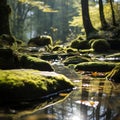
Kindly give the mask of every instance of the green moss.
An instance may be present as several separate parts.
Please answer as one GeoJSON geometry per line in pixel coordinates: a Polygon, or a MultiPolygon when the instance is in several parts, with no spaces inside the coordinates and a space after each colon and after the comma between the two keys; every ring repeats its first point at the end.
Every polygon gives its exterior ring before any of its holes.
{"type": "Polygon", "coordinates": [[[77,53],[77,49],[76,49],[69,47],[70,48],[66,48],[67,53],[77,53]]]}
{"type": "Polygon", "coordinates": [[[72,56],[67,58],[63,61],[65,65],[73,64],[77,64],[83,62],[88,62],[90,60],[88,58],[79,56],[72,56]]]}
{"type": "Polygon", "coordinates": [[[52,37],[47,35],[43,35],[36,37],[29,40],[28,45],[31,46],[41,46],[52,45],[53,43],[52,37]]]}
{"type": "Polygon", "coordinates": [[[113,53],[115,54],[107,55],[106,58],[120,58],[120,53],[113,53]]]}
{"type": "Polygon", "coordinates": [[[41,54],[40,58],[44,60],[54,60],[52,59],[56,60],[54,59],[59,59],[58,56],[58,54],[51,54],[47,53],[49,54],[41,54]]]}
{"type": "Polygon", "coordinates": [[[27,55],[23,55],[20,60],[21,66],[23,68],[28,68],[35,69],[43,71],[53,71],[53,69],[49,63],[50,62],[44,61],[46,60],[41,60],[40,58],[28,56],[27,55]]]}
{"type": "Polygon", "coordinates": [[[116,65],[114,69],[112,69],[112,70],[109,74],[108,72],[107,79],[108,79],[115,82],[120,83],[120,64],[116,65]]]}
{"type": "Polygon", "coordinates": [[[97,72],[95,71],[100,72],[106,72],[110,71],[114,68],[116,64],[115,63],[101,62],[82,62],[84,63],[80,63],[75,66],[75,70],[77,71],[81,70],[88,71],[94,71],[97,72]]]}
{"type": "Polygon", "coordinates": [[[73,40],[71,43],[71,47],[74,48],[79,49],[77,50],[84,49],[89,49],[90,47],[88,40],[73,40]]]}
{"type": "Polygon", "coordinates": [[[73,84],[69,79],[62,75],[54,73],[55,72],[41,72],[36,70],[28,69],[21,69],[17,70],[0,70],[0,101],[13,101],[30,100],[34,100],[55,92],[66,89],[74,87],[73,86],[73,84]]]}
{"type": "Polygon", "coordinates": [[[63,49],[64,48],[59,45],[55,45],[52,49],[52,51],[56,51],[63,50],[63,49]]]}
{"type": "Polygon", "coordinates": [[[106,41],[108,40],[102,39],[96,39],[98,40],[94,40],[91,44],[91,48],[94,49],[95,52],[106,52],[110,50],[110,44],[106,41]]]}

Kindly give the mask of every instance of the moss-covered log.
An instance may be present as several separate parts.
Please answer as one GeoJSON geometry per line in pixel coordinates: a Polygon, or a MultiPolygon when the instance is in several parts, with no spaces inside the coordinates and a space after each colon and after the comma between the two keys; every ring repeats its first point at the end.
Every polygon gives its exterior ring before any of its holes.
{"type": "Polygon", "coordinates": [[[73,83],[66,77],[64,75],[58,74],[54,72],[41,72],[37,70],[27,69],[21,69],[17,70],[17,69],[15,70],[0,70],[0,103],[5,102],[15,102],[28,101],[40,99],[45,96],[49,94],[57,92],[62,90],[69,89],[73,88],[73,83]]]}

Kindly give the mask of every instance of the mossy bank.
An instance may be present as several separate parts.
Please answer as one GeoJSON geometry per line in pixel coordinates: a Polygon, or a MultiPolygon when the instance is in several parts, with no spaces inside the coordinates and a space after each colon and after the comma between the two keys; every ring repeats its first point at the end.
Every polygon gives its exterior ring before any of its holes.
{"type": "Polygon", "coordinates": [[[45,96],[50,94],[53,93],[63,90],[68,89],[70,89],[74,87],[73,83],[66,77],[64,75],[58,74],[54,72],[46,72],[30,69],[17,69],[15,70],[0,70],[0,103],[5,102],[15,102],[28,101],[40,99],[45,96]]]}

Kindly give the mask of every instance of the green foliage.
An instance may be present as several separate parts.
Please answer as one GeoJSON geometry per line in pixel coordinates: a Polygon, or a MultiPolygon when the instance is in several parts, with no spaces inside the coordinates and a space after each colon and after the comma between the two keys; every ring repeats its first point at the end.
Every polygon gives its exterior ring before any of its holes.
{"type": "MultiPolygon", "coordinates": [[[[94,5],[90,6],[92,5],[89,6],[89,10],[91,21],[93,26],[97,29],[101,28],[101,25],[99,13],[99,7],[97,3],[96,5],[92,6],[94,5]]],[[[79,15],[77,16],[73,16],[73,19],[69,22],[70,26],[74,26],[75,27],[79,26],[80,28],[84,29],[83,24],[82,18],[81,9],[78,9],[79,15]]],[[[104,4],[104,12],[105,18],[110,25],[111,25],[112,21],[112,17],[110,16],[112,16],[110,4],[109,3],[105,3],[107,4],[104,4]]],[[[119,23],[120,22],[120,18],[119,5],[117,3],[113,2],[113,6],[114,8],[116,21],[119,23]]]]}
{"type": "Polygon", "coordinates": [[[26,4],[28,4],[32,6],[33,7],[37,7],[38,9],[43,11],[44,12],[59,12],[57,10],[53,10],[49,5],[47,5],[42,1],[28,0],[19,0],[19,2],[26,4]]]}
{"type": "Polygon", "coordinates": [[[29,56],[25,55],[23,55],[20,60],[20,66],[23,68],[35,69],[43,71],[53,71],[53,69],[49,63],[49,62],[42,60],[39,58],[29,56]]]}
{"type": "Polygon", "coordinates": [[[110,50],[110,44],[104,39],[96,39],[98,40],[94,40],[91,45],[91,48],[93,48],[95,52],[108,52],[106,51],[110,50]]]}
{"type": "MultiPolygon", "coordinates": [[[[52,1],[46,0],[47,1],[39,0],[11,0],[13,1],[9,0],[8,1],[11,6],[13,10],[12,12],[11,21],[10,19],[12,32],[18,39],[21,39],[27,42],[28,40],[29,39],[35,37],[36,35],[43,34],[51,35],[53,39],[55,41],[59,39],[63,41],[66,41],[66,39],[69,34],[69,20],[71,20],[73,16],[77,15],[78,14],[78,10],[77,9],[81,6],[77,3],[79,3],[79,0],[71,0],[67,1],[63,0],[56,0],[52,1]],[[15,7],[16,6],[18,7],[15,7]]],[[[72,29],[74,29],[73,27],[72,29]]],[[[78,35],[78,32],[77,33],[78,35]]]]}
{"type": "Polygon", "coordinates": [[[75,70],[77,71],[81,70],[86,71],[101,72],[106,72],[110,71],[115,67],[115,63],[101,62],[82,62],[84,63],[80,63],[75,66],[75,70]]]}
{"type": "Polygon", "coordinates": [[[18,70],[0,70],[0,94],[1,94],[0,98],[0,102],[4,102],[17,101],[15,102],[27,101],[34,100],[42,98],[42,97],[52,93],[58,92],[58,91],[73,87],[73,84],[69,79],[62,75],[52,72],[45,72],[43,73],[39,71],[35,70],[20,69],[18,70]]]}
{"type": "MultiPolygon", "coordinates": [[[[112,17],[111,8],[109,4],[105,4],[104,7],[105,8],[104,11],[107,22],[111,24],[112,23],[112,19],[111,15],[112,17]]],[[[115,14],[116,21],[119,23],[120,22],[120,18],[119,5],[117,3],[113,3],[114,10],[115,14]]]]}

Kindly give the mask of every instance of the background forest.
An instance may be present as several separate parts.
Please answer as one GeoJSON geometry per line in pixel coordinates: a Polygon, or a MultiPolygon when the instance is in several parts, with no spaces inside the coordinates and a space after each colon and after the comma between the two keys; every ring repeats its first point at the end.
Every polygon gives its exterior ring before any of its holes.
{"type": "MultiPolygon", "coordinates": [[[[12,13],[10,19],[10,24],[13,35],[19,39],[24,40],[26,43],[31,38],[35,37],[39,35],[48,35],[52,36],[53,40],[55,41],[59,40],[64,43],[65,42],[70,41],[74,39],[80,35],[85,36],[85,32],[82,20],[81,0],[17,0],[19,1],[13,0],[8,0],[8,4],[10,5],[12,9],[12,13]]],[[[112,19],[114,19],[116,23],[120,23],[120,6],[118,1],[112,0],[103,0],[103,10],[105,18],[105,20],[110,26],[114,24],[112,19]],[[112,4],[109,3],[113,2],[112,3],[112,4]]],[[[99,30],[101,32],[102,25],[100,21],[99,5],[101,0],[88,0],[89,2],[89,10],[91,22],[95,29],[99,30]]]]}

